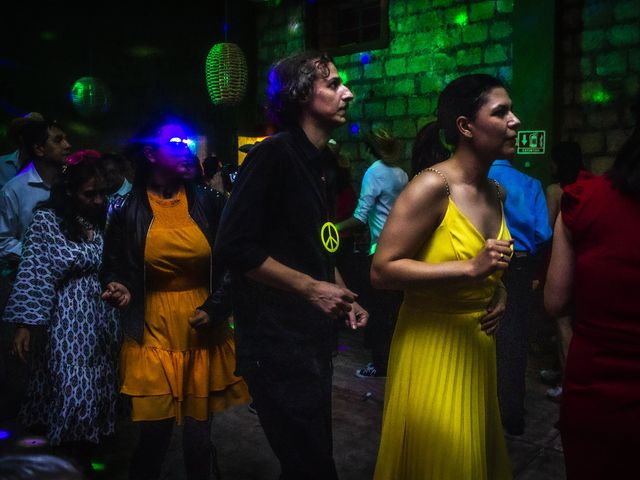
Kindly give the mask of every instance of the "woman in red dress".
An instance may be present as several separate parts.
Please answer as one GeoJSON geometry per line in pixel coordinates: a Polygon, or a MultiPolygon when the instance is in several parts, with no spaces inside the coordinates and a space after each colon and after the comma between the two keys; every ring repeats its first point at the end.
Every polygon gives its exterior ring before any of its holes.
{"type": "Polygon", "coordinates": [[[640,282],[640,127],[636,129],[622,148],[611,170],[605,176],[595,176],[582,171],[575,183],[565,187],[561,203],[561,211],[555,225],[552,254],[545,287],[545,305],[549,314],[556,317],[569,314],[574,316],[573,333],[567,359],[560,415],[560,425],[568,479],[637,478],[640,446],[640,305],[637,292],[640,282]]]}

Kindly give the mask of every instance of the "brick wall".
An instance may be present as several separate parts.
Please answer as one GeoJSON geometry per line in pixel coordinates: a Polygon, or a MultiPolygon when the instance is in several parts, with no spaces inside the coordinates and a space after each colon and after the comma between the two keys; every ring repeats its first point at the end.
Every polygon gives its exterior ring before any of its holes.
{"type": "Polygon", "coordinates": [[[562,139],[576,141],[581,145],[586,160],[594,172],[601,173],[609,167],[621,143],[627,138],[634,123],[629,108],[639,93],[640,63],[640,0],[562,0],[562,23],[564,27],[561,33],[563,98],[562,119],[562,139]]]}
{"type": "MultiPolygon", "coordinates": [[[[335,58],[339,70],[356,96],[350,111],[350,125],[336,131],[335,138],[343,143],[345,151],[351,156],[355,185],[370,162],[362,141],[362,135],[375,126],[385,125],[406,141],[405,166],[408,170],[412,141],[418,129],[433,118],[438,93],[447,82],[463,73],[483,72],[499,76],[509,85],[512,77],[512,16],[514,0],[461,1],[457,0],[389,0],[390,47],[335,58]]],[[[640,0],[560,0],[558,13],[561,27],[558,38],[560,96],[557,100],[560,131],[556,137],[579,142],[582,147],[588,164],[597,174],[607,169],[620,145],[627,137],[633,124],[629,106],[638,95],[640,70],[640,0]]],[[[259,102],[263,103],[268,67],[276,59],[304,48],[303,2],[294,5],[262,8],[258,20],[259,102]]]]}
{"type": "MultiPolygon", "coordinates": [[[[511,15],[514,0],[500,0],[461,2],[454,0],[389,0],[390,48],[336,57],[336,66],[356,96],[349,113],[349,125],[336,131],[335,139],[343,143],[343,151],[350,156],[356,186],[371,160],[362,142],[362,136],[375,126],[385,126],[406,141],[405,169],[409,170],[412,141],[418,129],[433,119],[438,94],[447,82],[464,73],[480,72],[498,75],[508,83],[511,79],[511,15]]],[[[280,57],[303,48],[304,38],[301,6],[265,8],[259,18],[258,47],[260,84],[258,101],[264,102],[264,88],[269,64],[280,57]]]]}

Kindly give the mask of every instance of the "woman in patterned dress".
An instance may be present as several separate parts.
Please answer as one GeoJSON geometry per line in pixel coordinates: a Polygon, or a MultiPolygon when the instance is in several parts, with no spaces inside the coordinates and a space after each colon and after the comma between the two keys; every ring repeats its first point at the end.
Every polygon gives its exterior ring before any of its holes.
{"type": "Polygon", "coordinates": [[[228,318],[231,313],[230,294],[222,272],[211,261],[211,251],[224,201],[223,194],[186,180],[192,163],[191,141],[182,125],[174,120],[161,120],[146,127],[136,136],[131,148],[138,164],[133,189],[120,203],[113,206],[106,235],[102,279],[105,290],[103,297],[120,308],[125,337],[121,354],[121,392],[131,397],[132,419],[140,425],[140,439],[132,459],[130,473],[132,479],[158,479],[174,425],[184,423],[183,442],[184,460],[188,480],[209,479],[211,468],[215,468],[215,455],[210,439],[210,415],[232,405],[249,402],[248,390],[242,378],[235,376],[235,346],[228,318]]]}
{"type": "Polygon", "coordinates": [[[27,393],[20,412],[21,421],[27,426],[42,425],[46,428],[48,441],[53,445],[61,445],[63,450],[72,455],[87,468],[91,449],[103,436],[114,433],[116,417],[117,383],[116,362],[119,345],[119,328],[115,310],[100,299],[101,289],[98,276],[103,245],[103,229],[106,215],[99,152],[84,150],[69,156],[60,182],[53,186],[50,200],[36,210],[27,233],[16,281],[3,320],[17,324],[12,351],[25,362],[30,354],[32,369],[27,393]],[[44,351],[29,351],[31,329],[39,327],[47,330],[44,351]]]}

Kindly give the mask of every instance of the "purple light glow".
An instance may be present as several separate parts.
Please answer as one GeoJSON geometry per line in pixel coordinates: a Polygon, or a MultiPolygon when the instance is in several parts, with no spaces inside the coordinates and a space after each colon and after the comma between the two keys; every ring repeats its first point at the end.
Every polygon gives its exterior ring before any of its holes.
{"type": "Polygon", "coordinates": [[[28,448],[40,447],[45,445],[49,442],[43,437],[24,437],[16,443],[20,446],[28,448]]]}

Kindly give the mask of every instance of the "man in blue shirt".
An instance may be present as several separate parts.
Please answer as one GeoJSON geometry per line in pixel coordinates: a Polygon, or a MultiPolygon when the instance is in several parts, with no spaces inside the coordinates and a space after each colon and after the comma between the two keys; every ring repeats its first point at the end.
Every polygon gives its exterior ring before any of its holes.
{"type": "Polygon", "coordinates": [[[0,189],[22,169],[27,164],[27,154],[22,137],[25,125],[34,120],[38,121],[43,119],[42,115],[36,112],[31,112],[23,116],[15,118],[10,122],[8,134],[9,139],[16,149],[16,150],[10,153],[0,156],[0,189]]]}
{"type": "Polygon", "coordinates": [[[504,209],[507,225],[514,240],[514,253],[508,270],[503,278],[508,294],[507,308],[497,334],[498,390],[503,425],[508,434],[521,435],[524,431],[524,412],[525,378],[529,339],[528,330],[534,303],[533,285],[537,256],[544,244],[550,240],[552,233],[548,220],[547,206],[543,189],[540,181],[518,170],[507,160],[495,160],[487,176],[496,180],[507,190],[507,196],[504,209]]]}

